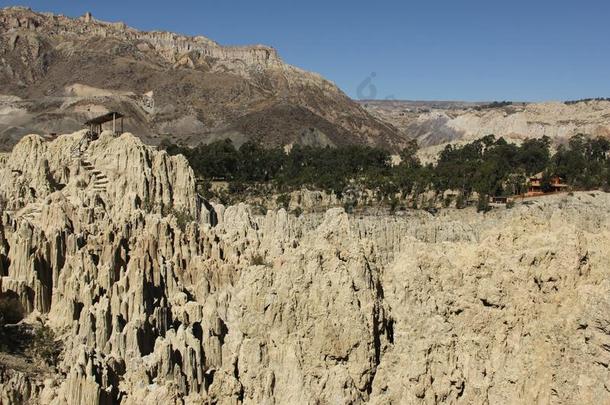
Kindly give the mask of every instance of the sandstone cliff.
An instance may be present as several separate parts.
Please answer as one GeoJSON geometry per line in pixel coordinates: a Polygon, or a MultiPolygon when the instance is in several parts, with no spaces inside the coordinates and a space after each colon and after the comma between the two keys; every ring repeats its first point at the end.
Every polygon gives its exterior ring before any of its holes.
{"type": "Polygon", "coordinates": [[[467,210],[444,210],[437,217],[418,211],[404,217],[354,217],[334,208],[321,215],[290,216],[283,209],[255,217],[246,205],[212,207],[196,195],[192,173],[185,160],[147,147],[129,133],[117,138],[105,133],[98,141],[82,142],[84,133],[74,133],[47,143],[35,135],[25,137],[0,164],[0,186],[8,202],[0,226],[0,292],[16,294],[29,315],[24,322],[42,322],[52,328],[62,349],[56,372],[38,374],[8,367],[0,361],[0,398],[3,403],[155,403],[266,404],[541,403],[546,404],[607,403],[610,399],[610,262],[606,252],[610,237],[610,195],[598,192],[552,197],[483,215],[467,210]]]}

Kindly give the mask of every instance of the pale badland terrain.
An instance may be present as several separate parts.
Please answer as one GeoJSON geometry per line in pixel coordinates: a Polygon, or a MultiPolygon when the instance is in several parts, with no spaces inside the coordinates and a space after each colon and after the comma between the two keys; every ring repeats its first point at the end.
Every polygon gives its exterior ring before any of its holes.
{"type": "Polygon", "coordinates": [[[494,133],[513,140],[547,135],[558,143],[577,133],[608,136],[609,102],[517,104],[477,110],[478,105],[369,102],[362,108],[326,80],[283,63],[273,49],[263,46],[227,48],[205,38],[134,30],[120,23],[104,23],[88,16],[76,19],[12,8],[1,10],[0,125],[5,153],[0,154],[0,383],[0,404],[118,404],[610,404],[610,194],[599,191],[552,195],[479,214],[473,209],[407,210],[399,215],[344,212],[339,202],[303,189],[298,200],[306,211],[300,217],[281,209],[270,209],[263,215],[246,204],[224,205],[208,202],[198,194],[194,172],[183,155],[171,156],[150,145],[169,135],[173,141],[194,144],[228,136],[238,143],[250,138],[274,146],[297,143],[320,145],[369,144],[397,150],[408,139],[417,138],[421,146],[433,148],[494,133]],[[127,134],[104,133],[94,141],[80,128],[83,120],[114,109],[127,113],[127,134]],[[310,213],[309,207],[338,205],[321,213],[310,213]],[[19,319],[8,319],[6,301],[19,319]]]}
{"type": "Polygon", "coordinates": [[[595,192],[548,197],[478,216],[473,210],[443,210],[437,217],[418,210],[404,216],[350,216],[341,209],[296,217],[281,209],[254,216],[246,205],[228,206],[208,205],[196,193],[193,173],[184,158],[156,151],[128,133],[116,138],[108,132],[89,144],[81,145],[82,131],[47,142],[35,135],[25,137],[1,162],[0,185],[7,200],[0,229],[1,292],[17,297],[28,315],[22,328],[49,325],[61,350],[55,368],[29,367],[10,356],[2,371],[2,403],[154,403],[377,403],[538,403],[549,404],[606,403],[610,397],[610,259],[606,250],[610,239],[610,194],[595,192]]]}
{"type": "Polygon", "coordinates": [[[564,144],[573,136],[583,134],[592,137],[610,137],[610,100],[584,100],[576,102],[498,103],[437,102],[429,101],[422,102],[381,100],[364,100],[359,102],[369,112],[380,119],[393,125],[406,137],[417,140],[424,156],[432,156],[448,144],[458,144],[472,141],[491,134],[514,143],[519,143],[525,139],[548,137],[554,145],[564,144]]]}

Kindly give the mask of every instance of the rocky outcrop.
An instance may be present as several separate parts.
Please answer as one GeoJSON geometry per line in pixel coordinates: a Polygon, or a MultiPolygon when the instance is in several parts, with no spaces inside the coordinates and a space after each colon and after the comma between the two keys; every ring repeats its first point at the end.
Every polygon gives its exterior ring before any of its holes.
{"type": "Polygon", "coordinates": [[[479,216],[470,210],[445,210],[436,216],[420,212],[402,216],[349,216],[340,208],[296,218],[282,209],[256,217],[245,204],[227,207],[203,203],[195,192],[192,172],[182,157],[170,157],[143,144],[130,134],[80,143],[85,133],[74,133],[43,144],[37,136],[24,137],[0,169],[0,184],[9,202],[0,226],[1,291],[19,297],[26,310],[52,328],[63,345],[60,361],[51,377],[38,378],[18,370],[0,373],[3,404],[28,400],[40,403],[216,403],[220,404],[329,403],[603,403],[610,398],[609,374],[610,344],[610,275],[607,254],[610,196],[599,192],[557,196],[479,216]],[[101,190],[98,171],[108,180],[101,190]]]}
{"type": "Polygon", "coordinates": [[[85,17],[78,19],[72,19],[62,15],[55,16],[45,13],[35,13],[28,9],[19,7],[11,7],[3,10],[0,22],[6,30],[27,30],[58,35],[76,35],[94,37],[112,38],[124,41],[136,41],[140,49],[145,50],[155,49],[164,58],[170,63],[177,63],[182,55],[191,53],[203,57],[219,59],[225,61],[238,60],[242,61],[241,67],[258,64],[265,67],[278,66],[283,64],[273,48],[260,45],[239,47],[223,47],[211,40],[202,36],[192,37],[166,32],[141,32],[129,27],[122,23],[112,23],[95,19],[89,12],[85,17]]]}
{"type": "Polygon", "coordinates": [[[382,282],[393,325],[394,345],[384,356],[373,389],[371,403],[437,402],[458,403],[594,403],[610,399],[608,342],[610,277],[605,246],[608,240],[608,217],[593,226],[575,221],[575,217],[596,211],[607,212],[607,195],[577,196],[581,201],[554,202],[534,208],[522,209],[482,234],[478,243],[455,242],[434,244],[413,241],[404,246],[402,255],[385,270],[382,282]]]}

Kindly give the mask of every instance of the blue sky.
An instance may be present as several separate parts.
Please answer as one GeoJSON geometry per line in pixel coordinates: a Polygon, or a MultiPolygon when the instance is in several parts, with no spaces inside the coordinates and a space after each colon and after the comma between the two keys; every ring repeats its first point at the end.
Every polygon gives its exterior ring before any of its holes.
{"type": "Polygon", "coordinates": [[[12,2],[0,0],[0,6],[23,5],[38,11],[50,11],[76,17],[90,10],[97,19],[123,22],[143,30],[166,30],[192,35],[204,35],[222,44],[237,45],[260,43],[275,47],[286,62],[321,74],[334,82],[351,97],[442,100],[509,100],[518,101],[560,100],[610,96],[610,2],[599,0],[566,1],[562,0],[498,1],[491,0],[345,1],[185,1],[44,0],[12,2]]]}

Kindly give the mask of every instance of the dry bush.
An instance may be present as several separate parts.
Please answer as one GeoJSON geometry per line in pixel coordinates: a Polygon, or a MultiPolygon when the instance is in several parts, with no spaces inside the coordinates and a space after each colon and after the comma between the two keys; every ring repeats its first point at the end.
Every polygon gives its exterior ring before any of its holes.
{"type": "Polygon", "coordinates": [[[258,266],[260,265],[268,267],[271,265],[269,263],[265,261],[264,257],[260,254],[256,253],[258,254],[253,255],[250,262],[252,266],[253,265],[258,266]]]}
{"type": "Polygon", "coordinates": [[[56,366],[58,362],[59,356],[61,352],[61,345],[58,345],[55,341],[55,336],[52,330],[46,326],[38,327],[32,336],[27,349],[29,355],[34,358],[38,358],[48,365],[56,366]]]}
{"type": "Polygon", "coordinates": [[[16,297],[4,295],[5,296],[0,296],[0,328],[7,324],[13,324],[17,323],[23,319],[24,315],[24,310],[22,305],[18,298],[16,297]]]}

